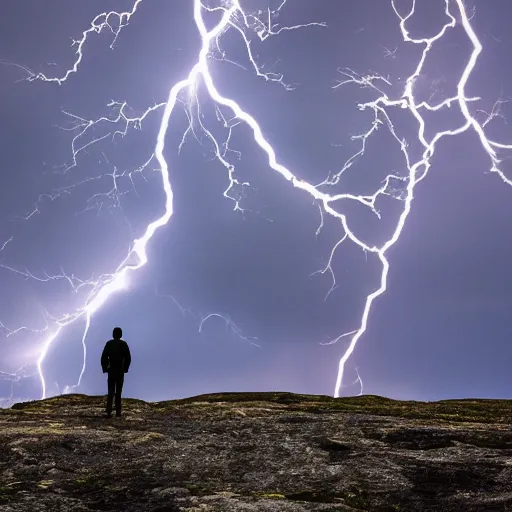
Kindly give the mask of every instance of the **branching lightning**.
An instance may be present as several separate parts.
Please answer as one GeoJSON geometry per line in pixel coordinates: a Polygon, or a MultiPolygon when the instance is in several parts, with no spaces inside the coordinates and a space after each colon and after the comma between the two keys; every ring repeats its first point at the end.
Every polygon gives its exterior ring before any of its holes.
{"type": "MultiPolygon", "coordinates": [[[[87,147],[109,136],[89,138],[90,129],[100,123],[124,127],[113,131],[112,136],[124,136],[130,128],[140,128],[145,118],[158,110],[162,118],[153,154],[142,167],[132,172],[142,172],[155,158],[165,197],[164,213],[148,225],[143,235],[134,240],[128,254],[112,273],[84,281],[67,274],[35,276],[28,271],[2,265],[6,269],[36,280],[66,280],[73,289],[82,288],[90,289],[83,308],[55,320],[55,328],[50,329],[41,349],[37,365],[42,387],[42,397],[46,397],[47,387],[42,366],[51,345],[63,329],[81,318],[86,319],[82,340],[84,361],[77,385],[81,382],[85,370],[86,340],[92,317],[114,293],[126,289],[130,275],[148,263],[146,249],[158,229],[167,225],[173,214],[173,195],[169,165],[165,157],[165,139],[174,111],[183,104],[180,95],[186,94],[189,102],[185,103],[190,122],[180,145],[180,150],[186,136],[200,130],[213,145],[216,158],[226,168],[229,184],[223,195],[234,201],[235,209],[242,209],[239,198],[232,194],[233,190],[249,185],[236,179],[230,157],[234,150],[228,148],[232,130],[242,123],[250,128],[255,142],[266,155],[269,168],[312,199],[320,208],[321,222],[317,235],[323,226],[325,214],[334,217],[341,227],[341,235],[332,248],[327,265],[316,273],[330,273],[333,283],[325,298],[337,287],[332,261],[337,249],[344,243],[352,242],[365,252],[376,256],[382,267],[379,284],[367,297],[357,329],[332,339],[327,344],[350,340],[339,362],[333,396],[339,396],[346,364],[367,328],[370,312],[375,300],[386,291],[389,266],[387,252],[398,240],[411,209],[416,185],[426,177],[438,142],[443,138],[474,130],[491,161],[491,170],[510,186],[512,182],[501,170],[497,150],[511,149],[512,145],[490,140],[485,132],[487,124],[500,114],[499,107],[506,100],[499,100],[482,123],[470,112],[469,104],[480,98],[467,98],[465,89],[482,49],[462,0],[445,0],[446,23],[434,37],[419,39],[412,37],[407,28],[408,21],[415,15],[416,0],[411,0],[411,8],[405,14],[396,6],[396,0],[390,0],[405,43],[422,46],[423,50],[414,72],[407,78],[401,96],[393,100],[384,91],[384,85],[391,85],[390,78],[378,75],[361,75],[350,69],[340,69],[341,80],[332,87],[336,89],[352,86],[370,88],[378,95],[377,99],[358,105],[360,111],[373,111],[373,122],[367,131],[351,138],[361,146],[335,173],[316,185],[299,178],[289,169],[277,161],[276,152],[265,136],[256,118],[232,99],[221,95],[215,84],[209,65],[215,54],[226,60],[219,41],[227,30],[236,30],[245,48],[253,71],[260,78],[292,89],[281,74],[262,70],[252,53],[250,34],[255,34],[262,41],[290,30],[326,26],[321,21],[281,28],[273,21],[288,2],[283,0],[277,9],[254,14],[245,12],[239,0],[219,1],[222,6],[208,7],[199,0],[193,0],[193,17],[202,41],[201,50],[187,77],[171,86],[167,101],[153,105],[140,116],[129,116],[125,102],[112,102],[113,116],[90,120],[65,113],[73,119],[72,162],[64,171],[71,171],[80,155],[87,147]],[[414,91],[415,82],[422,72],[429,52],[459,22],[472,45],[472,51],[457,85],[456,95],[434,105],[416,100],[414,91]],[[329,193],[330,187],[341,184],[344,173],[365,153],[367,140],[381,127],[388,128],[403,156],[406,174],[389,174],[376,191],[369,194],[329,193]],[[377,202],[382,196],[388,196],[400,202],[402,209],[390,237],[380,246],[368,245],[351,227],[350,220],[334,206],[341,200],[358,203],[380,218],[377,202]],[[191,103],[200,109],[196,91],[201,82],[216,106],[217,118],[228,131],[228,138],[221,143],[191,112],[191,103]],[[422,146],[421,158],[413,162],[406,141],[398,137],[390,113],[396,109],[407,110],[417,122],[417,140],[422,146]],[[428,141],[423,113],[454,107],[457,105],[465,120],[458,128],[437,132],[428,141]],[[222,18],[208,31],[204,18],[205,12],[218,12],[222,18]]],[[[29,79],[64,85],[71,75],[79,72],[87,42],[95,34],[110,29],[116,42],[122,29],[136,13],[143,0],[135,0],[131,11],[100,13],[75,44],[77,57],[72,65],[60,78],[31,73],[29,79]]],[[[116,170],[111,176],[114,183],[112,193],[117,193],[116,178],[131,177],[131,172],[120,173],[116,170]]],[[[222,316],[227,325],[239,336],[247,340],[228,316],[222,316]]],[[[199,330],[208,318],[221,315],[212,313],[201,320],[199,330]]],[[[386,50],[389,56],[395,58],[396,49],[386,50]]],[[[1,324],[12,336],[18,329],[10,330],[1,324]]],[[[356,369],[362,394],[363,383],[356,369]]],[[[39,211],[37,206],[27,219],[39,211]]]]}
{"type": "Polygon", "coordinates": [[[225,315],[218,313],[211,313],[202,318],[199,324],[199,332],[201,332],[204,323],[210,318],[217,317],[223,320],[225,324],[227,329],[231,330],[237,337],[244,340],[257,347],[260,346],[254,342],[257,338],[253,337],[249,337],[244,335],[242,330],[234,323],[232,319],[225,315]]]}

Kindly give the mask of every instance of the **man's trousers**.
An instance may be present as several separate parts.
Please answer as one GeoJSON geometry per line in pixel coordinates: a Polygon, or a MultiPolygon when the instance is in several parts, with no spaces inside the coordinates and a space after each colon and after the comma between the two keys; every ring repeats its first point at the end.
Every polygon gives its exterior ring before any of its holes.
{"type": "Polygon", "coordinates": [[[124,381],[124,372],[120,372],[108,372],[108,394],[107,401],[106,412],[109,416],[112,412],[112,408],[114,399],[115,398],[116,417],[121,415],[121,398],[124,381]]]}

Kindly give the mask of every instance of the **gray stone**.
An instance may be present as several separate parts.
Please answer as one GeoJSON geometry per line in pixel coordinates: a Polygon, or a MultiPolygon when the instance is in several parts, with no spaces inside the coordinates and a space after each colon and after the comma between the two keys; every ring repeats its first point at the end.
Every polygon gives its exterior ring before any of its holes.
{"type": "Polygon", "coordinates": [[[501,400],[459,400],[430,403],[401,402],[373,396],[341,398],[281,393],[225,393],[152,404],[129,399],[124,402],[124,418],[103,419],[104,397],[67,395],[40,401],[15,404],[11,409],[0,410],[0,510],[5,512],[72,511],[82,512],[113,510],[143,512],[211,511],[215,512],[292,511],[442,511],[447,512],[512,511],[512,454],[511,401],[501,400]]]}

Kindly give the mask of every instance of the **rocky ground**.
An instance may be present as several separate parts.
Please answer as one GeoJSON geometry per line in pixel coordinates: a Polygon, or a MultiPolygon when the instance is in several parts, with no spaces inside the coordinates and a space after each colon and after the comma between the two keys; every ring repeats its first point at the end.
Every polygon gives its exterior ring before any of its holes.
{"type": "Polygon", "coordinates": [[[221,511],[444,511],[512,511],[512,402],[503,400],[466,400],[429,403],[396,401],[374,396],[344,398],[276,393],[226,393],[158,403],[124,400],[124,418],[103,419],[104,397],[69,395],[15,405],[10,409],[0,410],[0,511],[124,511],[128,512],[221,511]]]}

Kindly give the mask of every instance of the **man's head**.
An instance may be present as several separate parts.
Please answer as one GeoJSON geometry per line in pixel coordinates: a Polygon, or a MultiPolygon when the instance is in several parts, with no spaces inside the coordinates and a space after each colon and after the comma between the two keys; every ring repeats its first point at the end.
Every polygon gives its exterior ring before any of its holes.
{"type": "Polygon", "coordinates": [[[121,339],[122,337],[122,329],[119,327],[115,327],[113,330],[113,338],[116,339],[121,339]]]}

